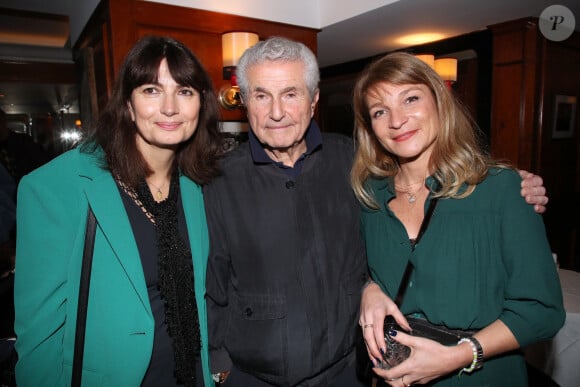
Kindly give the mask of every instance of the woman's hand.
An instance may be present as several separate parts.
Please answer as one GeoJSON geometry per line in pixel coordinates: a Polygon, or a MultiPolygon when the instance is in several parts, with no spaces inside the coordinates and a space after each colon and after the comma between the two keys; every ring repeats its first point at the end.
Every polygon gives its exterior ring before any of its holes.
{"type": "Polygon", "coordinates": [[[411,348],[411,353],[408,359],[396,366],[388,370],[379,368],[374,368],[375,373],[391,386],[400,387],[407,387],[413,384],[424,384],[455,371],[465,366],[473,356],[472,351],[468,345],[454,346],[445,346],[433,340],[412,336],[403,332],[396,331],[391,337],[396,341],[411,348]]]}
{"type": "MultiPolygon", "coordinates": [[[[407,360],[388,370],[377,368],[373,369],[378,376],[384,379],[387,384],[398,387],[407,387],[412,384],[423,384],[448,374],[458,372],[472,363],[474,355],[471,346],[467,343],[449,346],[442,345],[435,341],[409,335],[403,332],[398,332],[390,336],[396,341],[411,348],[411,353],[407,360]]],[[[490,358],[519,348],[519,344],[510,330],[501,320],[497,320],[474,335],[482,346],[484,358],[490,358]]]]}
{"type": "Polygon", "coordinates": [[[383,358],[381,351],[385,352],[386,349],[383,330],[384,320],[387,315],[392,315],[400,326],[410,331],[410,327],[405,318],[393,301],[386,295],[376,283],[372,282],[363,289],[361,301],[359,324],[360,325],[370,359],[376,364],[382,362],[383,358]]]}

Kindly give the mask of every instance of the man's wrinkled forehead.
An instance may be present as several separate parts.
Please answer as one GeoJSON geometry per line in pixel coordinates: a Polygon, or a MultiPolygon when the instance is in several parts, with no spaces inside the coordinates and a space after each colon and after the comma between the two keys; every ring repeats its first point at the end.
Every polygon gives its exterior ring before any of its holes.
{"type": "Polygon", "coordinates": [[[300,62],[276,61],[267,61],[252,66],[248,69],[247,76],[250,91],[255,91],[259,89],[266,91],[270,91],[274,88],[280,91],[291,91],[291,89],[298,90],[306,89],[305,71],[304,65],[300,62]]]}

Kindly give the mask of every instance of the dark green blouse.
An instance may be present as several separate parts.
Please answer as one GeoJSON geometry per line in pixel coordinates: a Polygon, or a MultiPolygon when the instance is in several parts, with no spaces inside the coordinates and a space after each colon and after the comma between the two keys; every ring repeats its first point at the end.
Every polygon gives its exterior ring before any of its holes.
{"type": "MultiPolygon", "coordinates": [[[[541,216],[535,213],[532,206],[526,204],[520,194],[520,177],[514,170],[494,169],[472,194],[463,199],[440,199],[427,229],[413,252],[406,229],[386,205],[394,196],[391,179],[372,180],[368,182],[381,208],[377,211],[362,209],[362,226],[371,274],[389,296],[395,297],[404,269],[409,259],[414,265],[414,269],[401,309],[404,314],[419,314],[434,323],[460,329],[482,329],[499,318],[507,325],[522,347],[534,342],[552,337],[563,324],[565,317],[560,284],[541,216]]],[[[439,386],[498,386],[502,385],[527,386],[524,360],[518,352],[486,360],[481,370],[459,377],[454,373],[435,385],[439,386]]],[[[429,187],[434,187],[435,181],[431,177],[426,180],[429,187]]],[[[430,197],[424,207],[429,205],[430,197]]]]}

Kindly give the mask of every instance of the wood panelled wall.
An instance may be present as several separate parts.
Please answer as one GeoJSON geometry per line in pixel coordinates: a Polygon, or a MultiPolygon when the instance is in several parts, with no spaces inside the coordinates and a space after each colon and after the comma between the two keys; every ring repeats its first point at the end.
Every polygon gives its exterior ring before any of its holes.
{"type": "Polygon", "coordinates": [[[536,78],[538,72],[540,44],[537,38],[537,26],[530,20],[514,21],[491,27],[493,34],[493,57],[491,147],[494,156],[507,159],[518,167],[529,170],[538,170],[537,125],[535,121],[538,105],[538,89],[536,78]]]}
{"type": "MultiPolygon", "coordinates": [[[[216,91],[230,81],[223,80],[222,69],[221,36],[224,32],[239,31],[255,32],[263,39],[275,35],[287,37],[302,42],[317,53],[317,34],[319,30],[227,14],[138,0],[102,0],[74,48],[79,58],[85,57],[85,62],[92,59],[94,63],[94,73],[89,75],[89,88],[96,91],[97,105],[102,108],[117,72],[127,52],[140,37],[150,34],[170,36],[183,42],[196,54],[212,77],[216,91]]],[[[222,118],[226,120],[239,121],[244,119],[244,113],[239,110],[232,111],[222,110],[222,118]]]]}
{"type": "Polygon", "coordinates": [[[493,36],[493,67],[491,129],[491,151],[494,156],[505,158],[518,167],[540,174],[548,190],[550,202],[544,218],[553,251],[557,253],[562,267],[580,270],[580,160],[578,156],[580,147],[580,35],[577,31],[569,38],[560,42],[549,41],[539,31],[537,18],[528,18],[490,26],[493,36]],[[555,119],[555,95],[575,96],[577,100],[573,135],[568,138],[554,138],[552,133],[555,119]]]}

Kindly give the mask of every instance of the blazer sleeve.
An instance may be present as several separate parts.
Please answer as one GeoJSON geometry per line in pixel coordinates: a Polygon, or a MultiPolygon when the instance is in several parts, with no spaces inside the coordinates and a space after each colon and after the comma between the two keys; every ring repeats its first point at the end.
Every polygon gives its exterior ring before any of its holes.
{"type": "Polygon", "coordinates": [[[65,187],[66,179],[43,171],[26,176],[22,179],[18,189],[17,224],[17,244],[15,286],[15,308],[16,312],[15,327],[17,338],[15,346],[19,357],[16,369],[17,382],[19,386],[34,386],[45,385],[58,386],[64,384],[63,366],[65,357],[63,345],[65,330],[70,329],[71,323],[67,324],[66,308],[69,287],[67,280],[69,272],[69,262],[75,250],[74,244],[84,237],[83,205],[79,199],[79,195],[71,194],[72,187],[65,187]]]}

